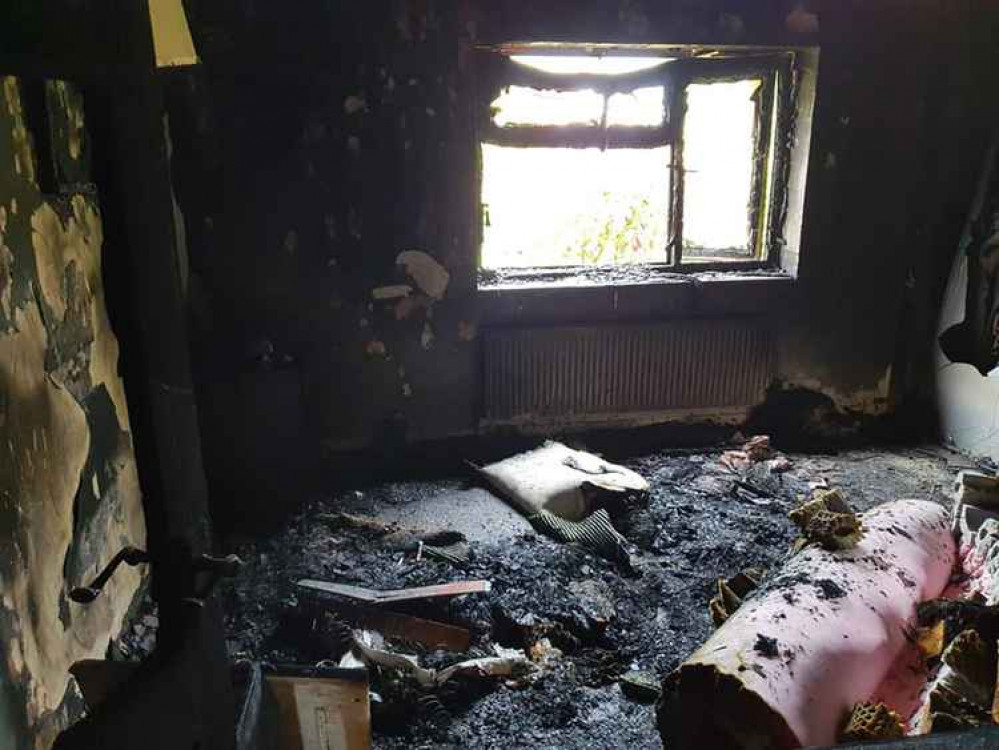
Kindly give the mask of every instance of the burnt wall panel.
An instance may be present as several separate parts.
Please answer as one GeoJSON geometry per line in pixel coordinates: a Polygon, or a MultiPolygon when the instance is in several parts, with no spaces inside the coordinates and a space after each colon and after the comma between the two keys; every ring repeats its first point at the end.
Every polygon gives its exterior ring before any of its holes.
{"type": "MultiPolygon", "coordinates": [[[[886,414],[903,395],[893,392],[893,373],[914,371],[936,284],[933,259],[954,246],[995,112],[995,97],[981,96],[994,67],[995,3],[934,0],[684,1],[617,0],[560,2],[395,0],[390,3],[338,3],[304,0],[290,13],[283,4],[192,1],[187,4],[203,67],[177,83],[170,108],[177,186],[190,240],[197,368],[202,399],[256,367],[295,367],[302,386],[298,414],[305,415],[301,440],[274,446],[263,426],[248,456],[269,446],[291,462],[301,455],[365,446],[382,439],[413,441],[470,433],[479,426],[481,298],[475,293],[476,93],[475,44],[492,41],[539,40],[804,45],[821,47],[808,174],[797,281],[767,318],[777,352],[776,382],[821,392],[841,408],[886,414]],[[406,301],[373,299],[373,289],[410,281],[395,259],[408,249],[426,251],[451,274],[442,299],[416,293],[406,301]]],[[[721,316],[688,293],[656,319],[721,316]]],[[[203,425],[207,442],[228,451],[229,420],[221,412],[203,425]]],[[[563,310],[559,322],[584,325],[592,322],[584,305],[563,310]]],[[[247,463],[237,454],[228,465],[247,463]]]]}
{"type": "Polygon", "coordinates": [[[17,750],[47,749],[58,732],[82,711],[82,702],[67,670],[76,659],[103,657],[109,639],[116,635],[141,580],[141,573],[130,569],[115,577],[105,595],[85,609],[68,601],[68,591],[94,576],[122,545],[144,545],[145,529],[123,384],[117,373],[118,346],[105,310],[101,267],[102,228],[97,199],[85,186],[87,172],[82,99],[75,88],[63,82],[31,82],[48,93],[52,129],[34,128],[24,109],[22,93],[30,83],[5,76],[0,85],[0,447],[0,636],[4,645],[0,673],[0,745],[17,750]],[[43,150],[58,161],[56,193],[43,194],[38,182],[38,156],[43,150]],[[42,139],[51,139],[47,149],[37,148],[42,139]]]}

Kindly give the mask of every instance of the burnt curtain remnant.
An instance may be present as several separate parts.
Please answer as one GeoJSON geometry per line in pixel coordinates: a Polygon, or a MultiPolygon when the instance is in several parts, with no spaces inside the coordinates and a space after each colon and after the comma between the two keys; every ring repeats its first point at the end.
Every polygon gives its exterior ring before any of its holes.
{"type": "Polygon", "coordinates": [[[971,364],[983,375],[988,375],[999,363],[999,181],[993,156],[988,168],[990,174],[980,208],[972,219],[967,234],[967,282],[964,320],[947,329],[940,337],[941,348],[950,361],[971,364]]]}

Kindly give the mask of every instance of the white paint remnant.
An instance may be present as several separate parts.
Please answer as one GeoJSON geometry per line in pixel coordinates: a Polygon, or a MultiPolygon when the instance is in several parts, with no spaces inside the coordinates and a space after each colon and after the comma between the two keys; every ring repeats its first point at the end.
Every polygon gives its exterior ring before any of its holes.
{"type": "Polygon", "coordinates": [[[371,295],[373,299],[380,300],[386,300],[407,297],[412,293],[412,287],[407,284],[402,284],[398,285],[392,285],[377,287],[372,290],[371,295]]]}
{"type": "Polygon", "coordinates": [[[290,255],[294,255],[297,249],[298,243],[298,237],[297,233],[293,228],[286,233],[283,242],[283,251],[290,255]]]}
{"type": "Polygon", "coordinates": [[[801,34],[814,34],[819,32],[820,25],[818,14],[807,10],[800,2],[785,18],[785,25],[788,30],[794,33],[801,34]]]}
{"type": "Polygon", "coordinates": [[[350,95],[344,99],[343,106],[345,113],[349,115],[353,115],[367,110],[367,104],[366,100],[363,96],[355,95],[350,95]]]}
{"type": "Polygon", "coordinates": [[[425,322],[421,335],[421,345],[425,351],[432,348],[435,340],[435,335],[432,327],[429,322],[425,322]]]}
{"type": "Polygon", "coordinates": [[[420,290],[433,299],[443,299],[450,280],[450,274],[438,261],[428,254],[422,251],[404,251],[397,256],[396,263],[405,267],[406,272],[413,280],[420,290]]]}
{"type": "Polygon", "coordinates": [[[408,398],[412,397],[413,393],[412,386],[408,383],[403,383],[402,388],[402,393],[404,397],[408,398]]]}
{"type": "Polygon", "coordinates": [[[835,154],[831,152],[826,154],[824,165],[825,169],[834,169],[837,165],[837,159],[835,154]]]}

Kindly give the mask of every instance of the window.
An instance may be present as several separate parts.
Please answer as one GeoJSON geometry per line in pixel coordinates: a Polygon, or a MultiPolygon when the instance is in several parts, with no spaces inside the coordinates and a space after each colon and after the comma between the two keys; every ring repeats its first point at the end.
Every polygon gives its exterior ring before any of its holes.
{"type": "Polygon", "coordinates": [[[777,264],[785,185],[787,111],[794,57],[792,51],[740,49],[738,53],[698,48],[655,48],[524,46],[491,50],[483,120],[479,134],[481,165],[481,274],[485,283],[497,276],[554,275],[623,267],[651,272],[759,268],[777,264]]]}

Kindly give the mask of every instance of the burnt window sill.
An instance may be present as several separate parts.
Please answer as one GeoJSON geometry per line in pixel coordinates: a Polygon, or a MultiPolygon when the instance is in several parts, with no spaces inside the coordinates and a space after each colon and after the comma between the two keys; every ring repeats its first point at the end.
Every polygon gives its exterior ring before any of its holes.
{"type": "Polygon", "coordinates": [[[654,319],[689,316],[757,315],[771,313],[784,303],[794,286],[794,277],[786,272],[758,266],[753,268],[675,273],[647,267],[628,267],[589,269],[521,269],[480,275],[477,296],[478,306],[483,322],[496,324],[587,323],[606,321],[654,319]]]}

